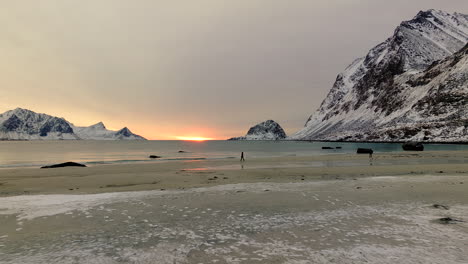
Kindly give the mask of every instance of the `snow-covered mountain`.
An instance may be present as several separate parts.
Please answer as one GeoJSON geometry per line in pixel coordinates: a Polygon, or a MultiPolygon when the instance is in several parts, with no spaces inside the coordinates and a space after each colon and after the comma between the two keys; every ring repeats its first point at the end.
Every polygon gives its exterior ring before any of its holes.
{"type": "Polygon", "coordinates": [[[0,139],[19,140],[59,139],[79,139],[79,137],[74,133],[72,128],[66,120],[62,118],[59,118],[44,114],[39,114],[25,109],[17,108],[17,109],[6,112],[0,115],[0,139]]]}
{"type": "Polygon", "coordinates": [[[423,140],[428,141],[468,141],[466,130],[467,111],[466,56],[461,49],[468,43],[468,15],[456,13],[450,14],[442,11],[430,10],[425,12],[421,12],[412,20],[403,22],[395,31],[393,36],[371,50],[365,57],[355,60],[343,73],[339,74],[333,87],[319,108],[306,122],[305,128],[293,135],[290,139],[311,140],[387,141],[423,140]]]}
{"type": "Polygon", "coordinates": [[[77,134],[79,138],[89,140],[144,140],[146,139],[138,135],[134,134],[126,127],[118,131],[114,131],[106,129],[105,125],[101,122],[96,124],[88,127],[78,127],[71,125],[76,135],[77,134]]]}
{"type": "Polygon", "coordinates": [[[258,124],[250,128],[246,136],[233,138],[228,140],[281,140],[286,138],[286,134],[281,126],[276,122],[272,120],[268,120],[258,124]]]}
{"type": "Polygon", "coordinates": [[[144,140],[144,138],[130,132],[127,127],[117,131],[111,131],[106,129],[102,123],[97,124],[89,127],[76,127],[64,119],[45,114],[41,114],[25,109],[19,108],[0,114],[0,140],[76,140],[83,139],[106,140],[144,140]]]}

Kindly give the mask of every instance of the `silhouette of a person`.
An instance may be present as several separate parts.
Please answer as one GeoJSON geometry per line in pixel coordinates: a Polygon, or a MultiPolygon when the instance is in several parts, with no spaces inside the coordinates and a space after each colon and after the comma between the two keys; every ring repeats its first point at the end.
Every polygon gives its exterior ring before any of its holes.
{"type": "Polygon", "coordinates": [[[241,157],[240,161],[242,162],[245,161],[244,154],[244,152],[241,152],[241,157]]]}

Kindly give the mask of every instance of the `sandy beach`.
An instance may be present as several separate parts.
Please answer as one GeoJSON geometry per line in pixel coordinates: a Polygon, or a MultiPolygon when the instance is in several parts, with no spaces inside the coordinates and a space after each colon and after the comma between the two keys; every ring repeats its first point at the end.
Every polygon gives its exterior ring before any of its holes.
{"type": "Polygon", "coordinates": [[[26,194],[82,194],[125,191],[186,189],[190,188],[241,183],[270,182],[280,183],[316,180],[351,179],[374,176],[423,175],[431,174],[467,176],[468,172],[468,151],[439,151],[437,152],[407,152],[378,154],[374,155],[371,161],[367,155],[346,154],[303,157],[261,158],[249,159],[243,163],[236,159],[161,162],[135,164],[100,165],[83,168],[60,168],[50,169],[26,168],[4,169],[0,170],[0,196],[8,196],[26,194]]]}
{"type": "Polygon", "coordinates": [[[374,155],[372,166],[367,155],[331,155],[327,156],[248,159],[242,166],[238,160],[225,160],[139,164],[105,165],[83,168],[39,169],[7,169],[0,171],[0,221],[0,263],[244,263],[468,263],[468,229],[468,151],[448,152],[394,153],[374,155]]]}

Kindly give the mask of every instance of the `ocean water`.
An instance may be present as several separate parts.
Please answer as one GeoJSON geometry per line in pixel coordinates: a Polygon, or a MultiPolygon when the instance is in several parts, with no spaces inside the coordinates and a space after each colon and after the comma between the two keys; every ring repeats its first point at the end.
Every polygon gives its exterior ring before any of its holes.
{"type": "MultiPolygon", "coordinates": [[[[205,141],[201,142],[187,141],[0,141],[0,168],[25,167],[34,167],[69,161],[81,162],[88,165],[145,162],[161,162],[175,160],[229,159],[239,158],[241,152],[245,152],[246,158],[265,157],[308,156],[318,155],[355,153],[358,147],[371,148],[377,153],[402,151],[401,144],[395,143],[341,143],[319,142],[277,141],[205,141]],[[341,147],[343,149],[322,150],[322,146],[341,147]],[[149,155],[157,155],[163,158],[155,160],[148,159],[149,155]]],[[[424,148],[429,151],[468,150],[468,145],[432,144],[427,144],[424,148]]]]}

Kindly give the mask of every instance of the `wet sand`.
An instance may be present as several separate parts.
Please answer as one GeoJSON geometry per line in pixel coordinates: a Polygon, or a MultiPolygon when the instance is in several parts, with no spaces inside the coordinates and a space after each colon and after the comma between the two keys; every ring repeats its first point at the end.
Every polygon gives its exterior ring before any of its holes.
{"type": "Polygon", "coordinates": [[[450,152],[410,152],[375,154],[371,161],[367,155],[329,155],[325,156],[266,158],[248,159],[243,164],[236,159],[162,162],[134,164],[106,165],[100,165],[84,168],[60,168],[50,169],[26,168],[4,169],[0,170],[0,196],[12,196],[26,194],[87,194],[111,192],[152,190],[177,190],[229,184],[264,182],[279,183],[286,183],[319,180],[352,179],[375,176],[422,175],[432,174],[468,176],[468,151],[452,151],[450,152]]]}

